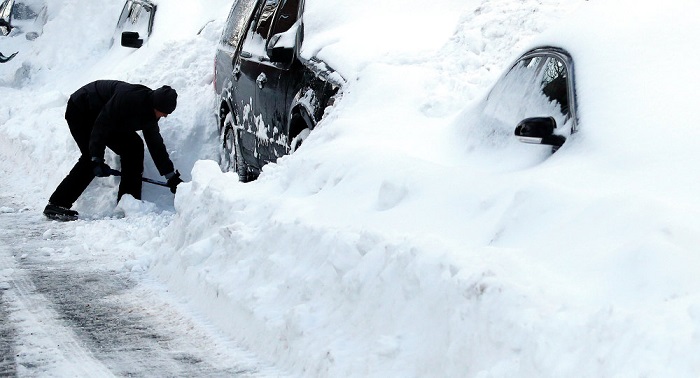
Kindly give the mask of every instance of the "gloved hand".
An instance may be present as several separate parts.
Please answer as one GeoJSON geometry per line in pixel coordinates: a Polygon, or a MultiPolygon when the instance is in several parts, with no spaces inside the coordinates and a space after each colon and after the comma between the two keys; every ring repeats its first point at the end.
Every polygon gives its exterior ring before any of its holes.
{"type": "Polygon", "coordinates": [[[106,177],[110,176],[110,174],[111,168],[100,159],[95,157],[92,158],[93,172],[96,177],[106,177]]]}
{"type": "Polygon", "coordinates": [[[173,194],[175,194],[177,185],[178,185],[184,181],[180,178],[180,173],[176,169],[176,171],[166,175],[167,180],[167,184],[173,194]]]}

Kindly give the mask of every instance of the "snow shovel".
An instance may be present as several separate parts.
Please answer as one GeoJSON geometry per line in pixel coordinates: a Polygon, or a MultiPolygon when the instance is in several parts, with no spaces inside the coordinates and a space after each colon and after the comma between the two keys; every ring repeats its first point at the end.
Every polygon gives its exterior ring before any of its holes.
{"type": "MultiPolygon", "coordinates": [[[[169,187],[167,183],[167,182],[160,181],[151,179],[150,178],[142,177],[142,181],[144,182],[153,184],[166,187],[169,187]]],[[[107,172],[111,175],[116,176],[121,176],[121,172],[114,169],[111,169],[107,172]]]]}

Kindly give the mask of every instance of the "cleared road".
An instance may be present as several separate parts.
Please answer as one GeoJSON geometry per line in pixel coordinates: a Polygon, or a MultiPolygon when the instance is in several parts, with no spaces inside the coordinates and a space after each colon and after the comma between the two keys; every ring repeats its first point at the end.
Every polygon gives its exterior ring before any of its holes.
{"type": "Polygon", "coordinates": [[[39,209],[27,208],[15,198],[6,194],[0,197],[0,377],[98,377],[102,376],[139,377],[264,377],[285,375],[266,365],[220,336],[192,310],[177,302],[158,283],[150,281],[146,274],[111,270],[97,257],[55,258],[68,253],[70,243],[76,243],[69,237],[72,224],[45,221],[39,209]]]}

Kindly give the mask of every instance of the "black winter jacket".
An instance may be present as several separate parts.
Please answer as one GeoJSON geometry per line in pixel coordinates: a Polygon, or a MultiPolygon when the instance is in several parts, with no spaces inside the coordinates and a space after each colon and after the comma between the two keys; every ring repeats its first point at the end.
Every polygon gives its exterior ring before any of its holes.
{"type": "Polygon", "coordinates": [[[174,167],[161,136],[154,111],[152,95],[153,91],[146,86],[113,80],[99,80],[85,85],[70,96],[70,100],[77,106],[83,109],[85,116],[95,120],[92,126],[89,148],[91,158],[103,159],[107,142],[113,133],[133,132],[141,130],[148,149],[160,174],[165,175],[174,171],[174,167]]]}

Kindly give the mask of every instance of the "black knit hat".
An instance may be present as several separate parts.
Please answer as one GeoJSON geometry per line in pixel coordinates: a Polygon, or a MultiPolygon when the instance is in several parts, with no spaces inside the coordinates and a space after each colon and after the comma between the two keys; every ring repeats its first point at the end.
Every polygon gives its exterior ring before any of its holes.
{"type": "Polygon", "coordinates": [[[170,114],[175,110],[177,103],[177,92],[169,86],[165,85],[153,91],[153,105],[155,109],[163,113],[170,114]]]}

